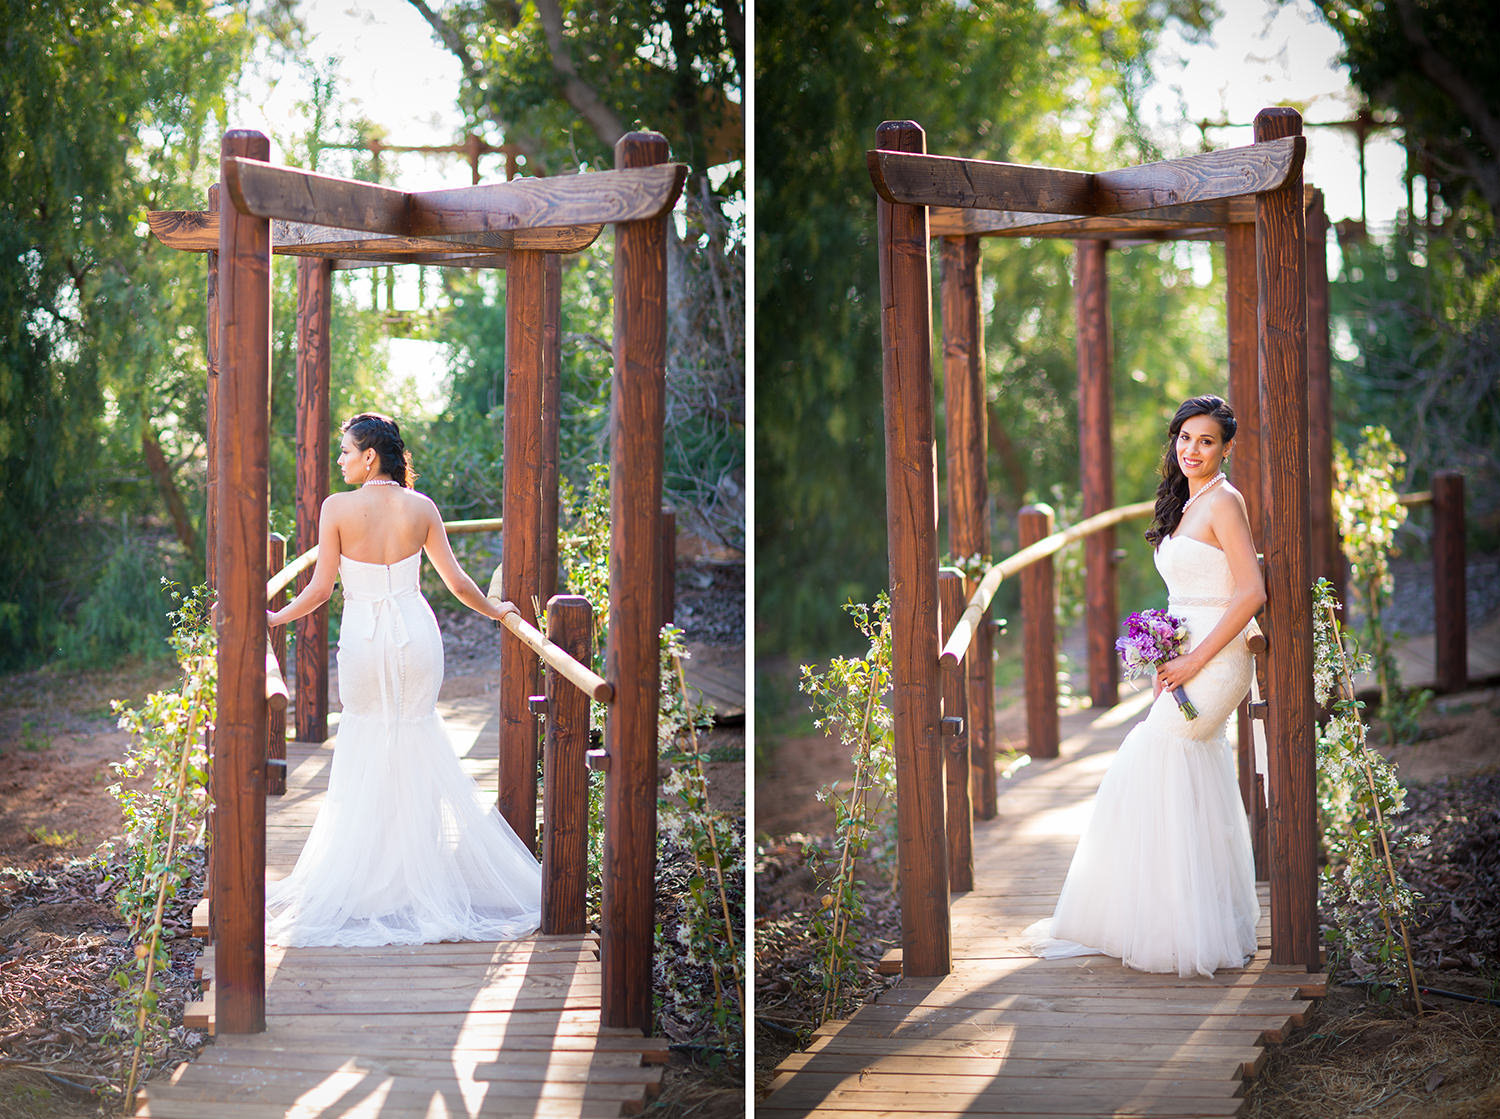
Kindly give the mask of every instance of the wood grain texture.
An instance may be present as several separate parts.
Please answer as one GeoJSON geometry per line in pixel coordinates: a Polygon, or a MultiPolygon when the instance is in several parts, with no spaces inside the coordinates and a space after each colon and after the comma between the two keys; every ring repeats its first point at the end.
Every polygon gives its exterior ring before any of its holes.
{"type": "MultiPolygon", "coordinates": [[[[513,253],[506,289],[504,446],[501,596],[516,605],[523,620],[535,627],[538,623],[535,603],[539,598],[542,516],[542,377],[546,360],[544,331],[546,284],[545,258],[541,253],[513,253]]],[[[528,705],[529,697],[538,693],[540,676],[536,657],[511,631],[502,628],[500,644],[500,685],[497,699],[500,730],[500,812],[533,852],[537,848],[536,783],[538,724],[528,705]]]]}
{"type": "Polygon", "coordinates": [[[544,260],[544,283],[542,332],[541,505],[541,544],[539,583],[541,601],[547,602],[557,593],[559,573],[558,533],[559,509],[560,367],[561,328],[561,259],[550,253],[544,260]]]}
{"type": "MultiPolygon", "coordinates": [[[[361,228],[345,229],[327,225],[277,219],[272,221],[273,254],[321,257],[365,257],[372,263],[432,262],[457,256],[462,248],[489,254],[515,249],[561,253],[577,252],[591,245],[602,232],[603,223],[489,234],[474,238],[460,236],[424,238],[372,233],[361,228]]],[[[150,231],[163,245],[182,251],[213,251],[218,241],[218,213],[210,211],[153,211],[147,214],[150,231]]]]}
{"type": "MultiPolygon", "coordinates": [[[[218,461],[217,620],[218,693],[214,740],[216,842],[211,873],[216,944],[220,963],[215,989],[219,1031],[226,1033],[256,1032],[264,1028],[265,749],[267,726],[265,691],[265,585],[269,410],[270,250],[268,222],[236,212],[227,190],[222,194],[219,255],[221,363],[216,452],[218,461]]],[[[260,133],[236,130],[223,136],[221,161],[269,158],[269,140],[260,133]]]]}
{"type": "MultiPolygon", "coordinates": [[[[967,697],[967,663],[941,671],[942,718],[945,773],[946,823],[948,851],[949,890],[955,893],[970,891],[974,884],[973,832],[974,809],[970,731],[967,697]]],[[[958,616],[964,608],[964,575],[955,568],[942,568],[939,574],[940,624],[958,616]]]]}
{"type": "MultiPolygon", "coordinates": [[[[206,258],[205,312],[206,387],[205,411],[206,415],[205,446],[206,460],[205,559],[206,582],[210,588],[216,588],[218,503],[217,417],[220,365],[221,326],[219,302],[217,240],[206,258]]],[[[208,203],[211,208],[218,207],[220,188],[216,183],[208,190],[208,203]]]]}
{"type": "MultiPolygon", "coordinates": [[[[1020,574],[1023,639],[1026,655],[1024,668],[1027,723],[1027,752],[1034,760],[1058,757],[1059,741],[1056,668],[1055,578],[1053,561],[1050,555],[1024,569],[1020,574]]],[[[1022,507],[1018,516],[1019,541],[1023,548],[1041,541],[1053,533],[1054,514],[1050,507],[1042,503],[1022,507]]]]}
{"type": "MultiPolygon", "coordinates": [[[[330,488],[330,424],[332,283],[329,263],[303,258],[297,265],[296,356],[296,551],[300,555],[317,544],[320,510],[330,488]]],[[[328,738],[328,656],[329,620],[327,603],[296,621],[296,736],[299,741],[322,742],[328,738]]],[[[296,589],[300,592],[311,579],[311,569],[297,579],[296,589]]]]}
{"type": "MultiPolygon", "coordinates": [[[[550,667],[545,674],[547,712],[544,745],[544,812],[542,852],[543,888],[542,932],[548,934],[580,934],[586,932],[587,849],[589,825],[586,755],[589,745],[589,697],[550,667]]],[[[587,600],[579,595],[557,595],[547,601],[548,637],[582,664],[592,663],[593,611],[587,600]]]]}
{"type": "MultiPolygon", "coordinates": [[[[614,369],[610,418],[611,468],[610,622],[606,660],[616,698],[605,732],[610,765],[606,787],[606,830],[602,888],[604,1024],[647,1029],[651,1022],[657,779],[657,700],[660,682],[658,639],[661,603],[659,513],[661,506],[667,310],[667,229],[664,215],[616,224],[614,276],[614,369]]],[[[616,166],[628,169],[652,167],[668,160],[667,139],[655,133],[629,133],[615,145],[616,166]]]]}
{"type": "Polygon", "coordinates": [[[1453,471],[1438,471],[1433,476],[1433,564],[1436,682],[1440,691],[1449,692],[1463,691],[1468,675],[1465,550],[1466,526],[1463,474],[1453,471]]]}
{"type": "Polygon", "coordinates": [[[1333,420],[1327,252],[1328,221],[1321,191],[1317,191],[1305,211],[1307,279],[1307,363],[1309,434],[1310,522],[1313,579],[1328,578],[1334,585],[1340,602],[1345,602],[1342,551],[1333,511],[1333,420]]]}
{"type": "MultiPolygon", "coordinates": [[[[941,242],[941,271],[945,437],[947,463],[949,550],[956,557],[991,554],[988,506],[987,420],[984,372],[983,317],[980,304],[980,246],[976,237],[946,238],[941,242]]],[[[980,818],[994,817],[995,795],[992,630],[981,626],[964,661],[968,711],[969,749],[975,773],[974,808],[980,818]]],[[[944,615],[951,623],[956,625],[957,613],[944,615]]],[[[968,586],[964,598],[974,589],[968,586]]]]}
{"type": "Polygon", "coordinates": [[[1137,166],[1092,173],[941,156],[875,150],[867,153],[867,163],[878,194],[886,201],[921,206],[938,206],[1090,216],[1118,214],[1179,204],[1248,195],[1278,189],[1295,177],[1299,182],[1306,141],[1300,135],[1252,145],[1137,166]]]}
{"type": "MultiPolygon", "coordinates": [[[[1075,296],[1079,391],[1079,436],[1083,514],[1087,518],[1114,507],[1112,428],[1113,412],[1113,354],[1107,267],[1108,245],[1104,241],[1090,240],[1075,243],[1075,296]]],[[[1089,688],[1094,708],[1113,707],[1118,700],[1118,660],[1113,646],[1119,622],[1114,558],[1115,532],[1111,527],[1089,536],[1085,543],[1085,617],[1089,688]]]]}
{"type": "Polygon", "coordinates": [[[1232,198],[1153,208],[1125,214],[1099,217],[982,209],[935,207],[930,212],[931,236],[972,235],[1006,237],[1079,237],[1125,238],[1158,235],[1173,237],[1203,229],[1215,229],[1234,221],[1254,222],[1254,198],[1232,198]]]}
{"type": "MultiPolygon", "coordinates": [[[[937,518],[933,375],[931,365],[931,301],[926,214],[922,207],[894,203],[877,196],[876,217],[882,316],[883,384],[890,598],[891,602],[894,750],[897,778],[898,848],[904,970],[907,975],[946,974],[950,963],[944,758],[939,728],[941,695],[938,669],[937,518]]],[[[879,146],[904,154],[920,153],[925,148],[925,134],[914,122],[884,122],[876,132],[879,146]]]]}
{"type": "MultiPolygon", "coordinates": [[[[1227,470],[1243,498],[1256,548],[1265,547],[1265,491],[1257,317],[1258,289],[1254,221],[1232,224],[1227,228],[1225,242],[1226,280],[1226,318],[1228,345],[1228,400],[1236,415],[1237,427],[1227,470]]],[[[1252,823],[1252,843],[1255,853],[1257,873],[1265,874],[1265,837],[1263,805],[1255,804],[1254,738],[1247,703],[1241,703],[1236,722],[1237,766],[1242,802],[1252,823]]]]}
{"type": "MultiPolygon", "coordinates": [[[[1265,551],[1267,575],[1266,635],[1275,653],[1269,664],[1271,702],[1268,715],[1269,857],[1274,962],[1317,965],[1320,939],[1316,910],[1317,836],[1314,752],[1315,710],[1312,693],[1311,560],[1309,521],[1305,212],[1300,170],[1282,189],[1258,197],[1256,240],[1259,298],[1257,314],[1269,500],[1265,551]]],[[[1256,139],[1269,140],[1301,134],[1301,117],[1293,110],[1273,107],[1256,114],[1256,139]]]]}
{"type": "Polygon", "coordinates": [[[461,188],[413,192],[296,169],[238,160],[224,165],[223,182],[236,208],[243,214],[414,238],[458,238],[462,244],[475,244],[474,234],[510,233],[521,230],[657,219],[671,209],[685,182],[686,166],[672,163],[566,176],[521,179],[461,188]]]}

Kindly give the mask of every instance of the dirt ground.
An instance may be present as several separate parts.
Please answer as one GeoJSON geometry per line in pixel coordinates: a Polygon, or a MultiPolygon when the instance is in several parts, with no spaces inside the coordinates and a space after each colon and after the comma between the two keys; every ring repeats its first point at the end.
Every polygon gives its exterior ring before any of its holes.
{"type": "MultiPolygon", "coordinates": [[[[107,791],[128,742],[109,706],[116,697],[135,707],[150,692],[175,685],[178,673],[169,660],[104,671],[70,672],[52,668],[0,677],[0,867],[17,873],[0,873],[0,996],[0,1039],[15,1035],[12,1043],[0,1043],[0,1119],[82,1119],[106,1114],[90,1089],[116,1073],[98,1040],[109,990],[108,975],[128,950],[101,871],[78,865],[123,828],[119,806],[107,791]],[[27,995],[46,983],[60,988],[49,1012],[26,1017],[8,995],[27,995]]],[[[688,559],[678,566],[677,617],[692,656],[719,668],[744,670],[744,569],[742,561],[688,559]]],[[[652,1113],[717,1119],[743,1114],[744,1071],[690,1045],[674,1052],[652,1113]]],[[[497,692],[497,634],[489,620],[436,603],[445,646],[444,700],[497,692]]],[[[742,817],[746,806],[745,734],[743,720],[718,725],[699,736],[714,805],[742,817]]],[[[189,978],[196,950],[183,928],[182,972],[189,978]]],[[[173,1044],[202,1044],[179,1028],[173,1044]]],[[[177,1021],[188,983],[175,992],[177,1021]]],[[[331,665],[330,698],[336,697],[336,678],[331,665]]]]}
{"type": "MultiPolygon", "coordinates": [[[[1286,1042],[1272,1048],[1269,1063],[1247,1091],[1247,1114],[1258,1119],[1413,1116],[1470,1119],[1500,1115],[1500,1005],[1434,993],[1425,997],[1426,1013],[1419,1019],[1406,1007],[1375,1003],[1347,971],[1330,975],[1330,993],[1286,1042]]],[[[1492,688],[1439,698],[1424,712],[1416,742],[1386,748],[1410,793],[1403,826],[1429,831],[1434,841],[1402,872],[1426,900],[1412,932],[1419,984],[1472,999],[1500,1000],[1500,694],[1492,688]]],[[[765,1094],[775,1064],[804,1045],[820,1004],[808,927],[822,890],[802,855],[809,838],[831,835],[832,811],[814,797],[819,786],[851,777],[848,756],[838,743],[823,736],[791,736],[758,746],[756,816],[757,1096],[765,1094]]],[[[896,981],[873,973],[884,950],[900,943],[899,905],[887,880],[871,865],[863,894],[869,915],[857,925],[857,952],[869,967],[839,1016],[896,981]]],[[[997,712],[1001,743],[1019,747],[1024,741],[1024,712],[1018,703],[997,712]]]]}

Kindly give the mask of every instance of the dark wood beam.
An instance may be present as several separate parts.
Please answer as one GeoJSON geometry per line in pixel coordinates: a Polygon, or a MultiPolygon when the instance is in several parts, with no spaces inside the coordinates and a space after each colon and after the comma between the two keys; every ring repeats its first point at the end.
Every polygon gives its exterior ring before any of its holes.
{"type": "Polygon", "coordinates": [[[932,235],[1033,236],[1113,236],[1139,236],[1155,232],[1172,233],[1184,229],[1218,226],[1234,220],[1254,221],[1254,200],[1250,199],[1223,199],[1150,209],[1123,215],[1099,217],[944,207],[931,209],[929,220],[932,235]]]}
{"type": "Polygon", "coordinates": [[[1306,139],[1298,135],[1243,147],[1095,173],[985,161],[874,150],[866,154],[876,191],[885,201],[922,206],[942,206],[1086,216],[1120,214],[1178,204],[1249,195],[1277,189],[1301,171],[1306,139]]]}
{"type": "Polygon", "coordinates": [[[686,165],[672,164],[544,178],[529,178],[462,188],[410,193],[383,186],[246,160],[235,160],[225,166],[225,185],[236,208],[246,214],[407,237],[447,237],[460,234],[468,242],[477,234],[511,233],[519,230],[656,219],[673,206],[686,179],[686,165]]]}

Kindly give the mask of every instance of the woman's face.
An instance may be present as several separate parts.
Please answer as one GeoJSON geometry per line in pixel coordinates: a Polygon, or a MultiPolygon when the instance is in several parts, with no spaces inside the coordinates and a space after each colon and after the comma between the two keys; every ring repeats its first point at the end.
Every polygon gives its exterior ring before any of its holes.
{"type": "Polygon", "coordinates": [[[1180,469],[1189,480],[1209,480],[1218,473],[1228,446],[1223,439],[1223,434],[1218,421],[1207,415],[1197,415],[1186,420],[1179,430],[1175,444],[1175,451],[1180,469]]]}
{"type": "Polygon", "coordinates": [[[345,432],[341,441],[341,452],[337,461],[345,482],[349,484],[357,484],[363,481],[370,472],[369,459],[374,456],[373,447],[362,451],[356,447],[351,436],[345,432]]]}

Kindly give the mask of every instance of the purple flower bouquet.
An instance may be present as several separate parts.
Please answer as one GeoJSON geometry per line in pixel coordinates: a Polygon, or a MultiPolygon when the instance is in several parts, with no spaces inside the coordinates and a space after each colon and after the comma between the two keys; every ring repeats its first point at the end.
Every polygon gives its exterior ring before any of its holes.
{"type": "MultiPolygon", "coordinates": [[[[1148,609],[1130,615],[1126,621],[1126,635],[1116,641],[1115,646],[1124,663],[1128,678],[1155,672],[1160,665],[1178,656],[1186,646],[1188,635],[1185,623],[1162,610],[1148,609]]],[[[1182,686],[1173,689],[1173,696],[1185,718],[1191,720],[1199,715],[1182,686]]]]}

